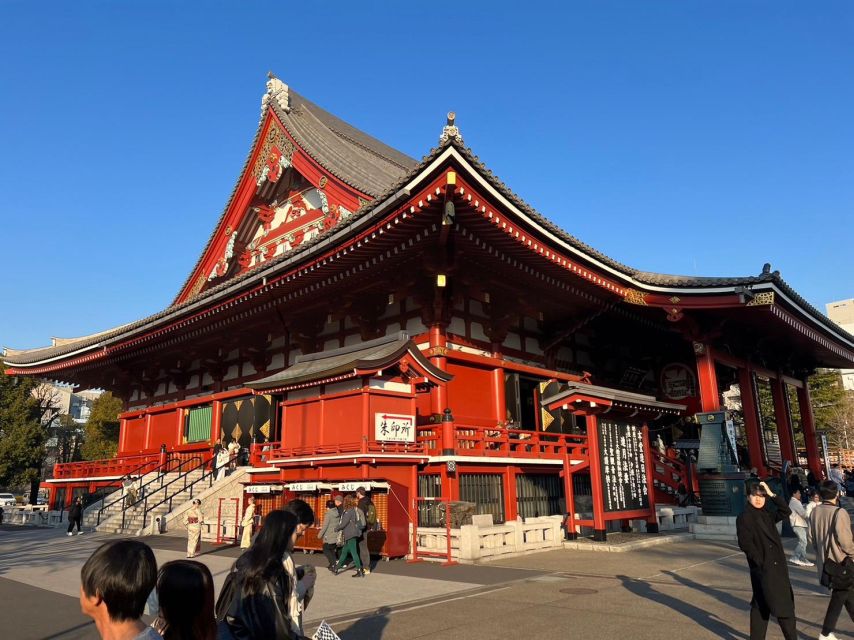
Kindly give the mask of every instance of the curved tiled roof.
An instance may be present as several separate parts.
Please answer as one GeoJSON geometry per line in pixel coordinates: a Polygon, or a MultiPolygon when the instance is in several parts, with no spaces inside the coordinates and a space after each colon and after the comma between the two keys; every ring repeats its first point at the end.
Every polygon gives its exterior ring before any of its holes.
{"type": "MultiPolygon", "coordinates": [[[[272,100],[262,113],[262,121],[267,108],[272,108],[298,142],[320,163],[343,181],[366,193],[376,194],[376,198],[360,207],[348,220],[348,226],[370,214],[393,197],[451,145],[498,192],[537,224],[576,249],[590,260],[606,265],[640,288],[644,285],[688,289],[697,289],[772,284],[817,321],[854,343],[854,337],[837,326],[787,284],[778,273],[765,271],[757,276],[729,277],[703,277],[672,275],[637,270],[616,261],[579,240],[542,215],[509,188],[458,138],[452,136],[445,139],[418,162],[361,132],[290,90],[290,111],[286,112],[272,100]]],[[[291,263],[310,255],[314,247],[342,231],[340,224],[271,260],[205,291],[193,298],[138,321],[84,338],[45,348],[28,350],[6,350],[5,359],[8,364],[25,365],[72,353],[98,343],[107,344],[167,317],[180,315],[189,308],[211,303],[228,291],[250,285],[271,269],[283,263],[291,263]]],[[[230,201],[215,228],[219,227],[228,209],[230,201]]],[[[253,145],[257,143],[262,127],[258,127],[253,145]]],[[[248,157],[241,174],[247,170],[248,157]]]]}
{"type": "Polygon", "coordinates": [[[274,111],[290,134],[295,138],[302,148],[333,175],[361,192],[375,197],[385,192],[389,186],[418,165],[415,160],[351,126],[291,90],[289,94],[290,109],[286,112],[277,104],[273,104],[274,111]]]}

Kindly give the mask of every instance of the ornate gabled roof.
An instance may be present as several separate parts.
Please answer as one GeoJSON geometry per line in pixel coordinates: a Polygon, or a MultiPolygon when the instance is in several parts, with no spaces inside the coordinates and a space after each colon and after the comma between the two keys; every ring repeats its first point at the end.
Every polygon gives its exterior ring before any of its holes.
{"type": "Polygon", "coordinates": [[[178,302],[202,264],[230,211],[236,195],[248,172],[270,112],[272,111],[301,149],[331,175],[368,198],[373,198],[385,192],[390,185],[417,166],[417,161],[347,123],[298,94],[272,74],[268,74],[267,91],[262,97],[261,117],[250,149],[231,194],[200,255],[181,287],[173,305],[178,302]]]}
{"type": "Polygon", "coordinates": [[[257,391],[281,390],[309,383],[354,377],[363,372],[372,372],[385,369],[398,364],[404,357],[410,358],[413,365],[438,382],[446,382],[452,379],[452,375],[436,367],[422,354],[420,350],[404,331],[338,349],[297,356],[294,365],[280,372],[263,379],[247,383],[246,386],[257,391]]]}

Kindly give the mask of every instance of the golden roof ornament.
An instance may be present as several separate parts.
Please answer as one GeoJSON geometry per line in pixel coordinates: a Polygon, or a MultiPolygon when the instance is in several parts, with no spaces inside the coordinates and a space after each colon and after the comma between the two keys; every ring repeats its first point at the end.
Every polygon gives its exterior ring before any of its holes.
{"type": "Polygon", "coordinates": [[[463,139],[458,127],[455,124],[455,112],[449,112],[447,116],[447,123],[444,127],[439,140],[440,144],[444,144],[452,139],[456,139],[461,144],[463,143],[463,139]]]}

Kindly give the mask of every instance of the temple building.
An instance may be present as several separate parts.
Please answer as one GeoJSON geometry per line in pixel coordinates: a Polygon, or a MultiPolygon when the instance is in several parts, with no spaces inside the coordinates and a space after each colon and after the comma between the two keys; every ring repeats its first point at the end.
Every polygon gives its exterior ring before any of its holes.
{"type": "Polygon", "coordinates": [[[318,507],[329,493],[360,485],[374,487],[385,528],[416,518],[420,502],[431,497],[471,503],[495,521],[578,512],[578,524],[602,533],[610,521],[645,518],[685,480],[681,462],[663,456],[659,444],[698,437],[694,414],[722,410],[722,393],[739,385],[743,418],[736,426],[743,462],[765,475],[800,459],[821,475],[820,449],[806,380],[817,367],[854,368],[854,338],[806,302],[769,265],[742,277],[690,277],[639,271],[597,251],[538,213],[496,176],[466,145],[451,113],[436,146],[420,161],[400,153],[325,111],[271,75],[263,99],[259,126],[236,185],[197,263],[169,307],[147,318],[81,338],[56,340],[49,348],[4,351],[6,374],[45,377],[86,388],[105,388],[124,400],[118,455],[112,460],[58,465],[50,485],[55,506],[75,495],[118,483],[128,473],[192,454],[207,462],[214,443],[235,438],[249,453],[251,485],[267,486],[270,506],[293,495],[316,495],[318,507]],[[768,390],[774,406],[763,412],[758,397],[768,390]]]}

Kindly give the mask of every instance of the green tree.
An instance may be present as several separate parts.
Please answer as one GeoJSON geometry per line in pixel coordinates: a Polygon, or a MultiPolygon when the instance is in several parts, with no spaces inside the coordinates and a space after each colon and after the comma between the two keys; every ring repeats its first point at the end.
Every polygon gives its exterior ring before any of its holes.
{"type": "Polygon", "coordinates": [[[846,392],[844,388],[840,370],[820,370],[809,379],[809,385],[814,416],[817,430],[826,432],[830,447],[836,449],[851,448],[854,444],[854,404],[851,397],[851,392],[846,392]]]}
{"type": "Polygon", "coordinates": [[[94,401],[90,415],[85,427],[85,439],[82,449],[82,455],[84,459],[91,460],[109,458],[115,456],[118,447],[119,429],[119,422],[118,415],[122,409],[122,401],[107,391],[94,401]]]}
{"type": "Polygon", "coordinates": [[[34,393],[39,384],[38,380],[8,376],[0,373],[0,484],[10,487],[19,487],[26,484],[30,485],[31,495],[37,495],[45,455],[45,444],[47,436],[45,426],[41,421],[44,411],[34,393]]]}

